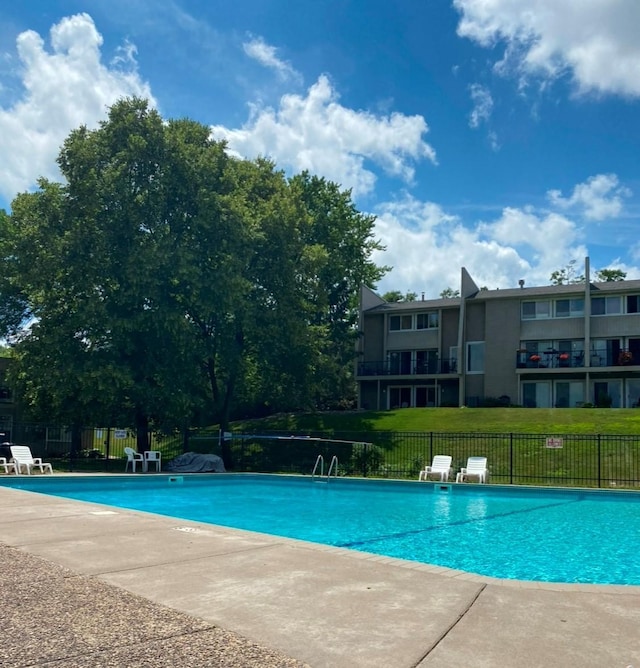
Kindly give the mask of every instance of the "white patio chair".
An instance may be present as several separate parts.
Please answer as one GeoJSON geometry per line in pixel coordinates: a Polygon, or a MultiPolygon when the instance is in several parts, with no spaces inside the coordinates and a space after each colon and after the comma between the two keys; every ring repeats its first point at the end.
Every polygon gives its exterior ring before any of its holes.
{"type": "Polygon", "coordinates": [[[6,457],[0,457],[0,468],[4,469],[4,473],[8,475],[11,471],[17,475],[18,473],[15,463],[11,462],[7,462],[6,457]]]}
{"type": "Polygon", "coordinates": [[[31,475],[32,469],[39,468],[40,472],[44,473],[47,471],[52,474],[52,465],[49,463],[43,463],[41,458],[34,458],[29,447],[27,446],[11,446],[10,450],[12,457],[13,463],[16,469],[16,473],[19,474],[23,468],[25,469],[27,474],[31,475]]]}
{"type": "Polygon", "coordinates": [[[432,465],[427,465],[424,469],[420,471],[419,477],[419,481],[429,481],[429,475],[438,476],[440,481],[443,482],[448,481],[449,476],[452,472],[451,467],[452,457],[444,455],[437,455],[433,457],[432,465]]]}
{"type": "Polygon", "coordinates": [[[486,483],[488,478],[487,459],[486,457],[469,457],[467,460],[467,465],[458,472],[456,478],[456,482],[468,482],[470,478],[476,478],[479,483],[486,483]]]}
{"type": "Polygon", "coordinates": [[[149,450],[144,452],[144,460],[143,469],[145,472],[149,470],[149,465],[155,463],[156,473],[161,471],[161,451],[153,451],[149,450]]]}
{"type": "Polygon", "coordinates": [[[146,470],[144,457],[143,454],[139,453],[132,448],[128,447],[124,447],[124,452],[127,457],[127,461],[125,467],[125,472],[127,472],[130,466],[133,473],[136,473],[136,467],[139,462],[144,472],[146,470]]]}

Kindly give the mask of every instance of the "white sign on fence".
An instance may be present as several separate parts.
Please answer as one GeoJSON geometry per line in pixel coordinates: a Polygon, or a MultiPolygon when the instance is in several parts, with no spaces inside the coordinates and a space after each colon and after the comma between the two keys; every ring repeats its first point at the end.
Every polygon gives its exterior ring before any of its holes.
{"type": "Polygon", "coordinates": [[[121,429],[117,429],[114,431],[114,435],[116,439],[123,439],[127,438],[127,430],[121,429]]]}
{"type": "Polygon", "coordinates": [[[547,448],[556,449],[563,448],[563,439],[561,438],[547,438],[546,441],[545,447],[547,448]]]}

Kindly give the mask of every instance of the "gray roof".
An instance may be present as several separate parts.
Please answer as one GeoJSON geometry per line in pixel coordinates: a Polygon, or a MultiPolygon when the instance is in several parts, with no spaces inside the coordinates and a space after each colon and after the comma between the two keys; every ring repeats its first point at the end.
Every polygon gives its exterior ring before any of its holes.
{"type": "MultiPolygon", "coordinates": [[[[547,297],[562,296],[579,298],[584,295],[584,283],[566,285],[553,285],[491,290],[480,290],[468,299],[472,300],[485,301],[500,299],[533,299],[547,297]]],[[[460,307],[461,298],[439,298],[427,300],[422,299],[410,302],[398,302],[382,304],[366,310],[367,313],[411,312],[433,309],[443,309],[460,307]]],[[[640,280],[628,280],[624,281],[598,282],[589,284],[591,293],[614,294],[640,292],[640,280]]]]}

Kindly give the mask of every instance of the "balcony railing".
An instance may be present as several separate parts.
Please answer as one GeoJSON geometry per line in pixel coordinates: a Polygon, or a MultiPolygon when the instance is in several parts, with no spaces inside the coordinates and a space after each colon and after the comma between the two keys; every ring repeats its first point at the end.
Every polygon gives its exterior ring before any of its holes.
{"type": "MultiPolygon", "coordinates": [[[[566,352],[555,350],[547,350],[537,353],[517,351],[516,356],[516,368],[542,369],[551,368],[585,368],[585,351],[576,351],[566,352]]],[[[615,352],[607,351],[592,351],[589,356],[590,367],[608,367],[640,365],[640,355],[635,354],[628,350],[620,350],[615,352]]]]}
{"type": "Polygon", "coordinates": [[[590,355],[590,363],[591,367],[608,366],[606,367],[617,366],[635,366],[640,365],[640,355],[629,350],[624,349],[617,351],[592,351],[590,355]]]}
{"type": "Polygon", "coordinates": [[[439,359],[426,362],[417,362],[405,363],[387,360],[383,361],[363,362],[358,362],[357,376],[386,376],[390,375],[399,376],[454,374],[457,372],[457,360],[453,359],[439,359]]]}
{"type": "Polygon", "coordinates": [[[529,368],[533,369],[540,368],[583,368],[585,365],[585,356],[584,351],[560,351],[552,349],[537,353],[518,351],[516,354],[516,368],[529,368]]]}

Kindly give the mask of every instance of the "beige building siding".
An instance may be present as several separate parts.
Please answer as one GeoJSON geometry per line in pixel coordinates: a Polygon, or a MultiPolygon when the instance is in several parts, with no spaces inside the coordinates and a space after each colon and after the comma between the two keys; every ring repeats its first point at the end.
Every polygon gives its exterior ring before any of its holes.
{"type": "Polygon", "coordinates": [[[406,332],[389,332],[387,340],[387,350],[410,350],[438,348],[439,344],[439,332],[436,328],[431,330],[422,330],[406,332]]]}
{"type": "MultiPolygon", "coordinates": [[[[640,311],[640,284],[640,280],[590,284],[510,288],[501,290],[479,290],[464,268],[461,272],[461,292],[465,298],[427,300],[418,302],[386,304],[374,294],[363,291],[363,340],[360,347],[364,360],[380,362],[389,359],[389,354],[403,351],[404,364],[392,367],[397,375],[389,376],[389,365],[383,365],[367,376],[358,376],[361,406],[386,408],[392,405],[472,405],[507,396],[511,403],[535,407],[572,406],[596,402],[599,397],[607,397],[614,408],[629,408],[637,404],[640,393],[640,311]],[[590,315],[594,297],[619,296],[622,314],[590,315]],[[470,373],[464,368],[470,342],[485,342],[482,373],[470,373]],[[418,330],[417,314],[440,312],[438,328],[418,330]],[[388,318],[393,315],[410,316],[411,327],[403,331],[388,332],[388,318]],[[445,363],[460,342],[457,367],[445,363]],[[580,313],[580,302],[575,306],[572,301],[584,300],[584,314],[580,313]],[[523,307],[528,317],[523,319],[523,307]]],[[[474,364],[478,363],[478,349],[474,348],[474,364]]],[[[585,261],[585,276],[590,273],[585,261]]]]}
{"type": "Polygon", "coordinates": [[[443,309],[441,313],[440,323],[441,339],[441,353],[443,358],[449,358],[449,352],[451,347],[457,347],[458,343],[458,329],[459,309],[443,309]]]}
{"type": "Polygon", "coordinates": [[[475,303],[471,300],[467,300],[466,309],[465,338],[467,342],[476,341],[484,341],[486,329],[485,318],[485,304],[482,302],[475,303]]]}
{"type": "Polygon", "coordinates": [[[516,362],[516,352],[520,345],[520,300],[508,299],[503,302],[487,302],[485,320],[488,326],[485,335],[485,375],[484,396],[498,398],[502,396],[508,396],[511,402],[517,402],[518,392],[518,380],[515,374],[516,362]]]}
{"type": "Polygon", "coordinates": [[[640,314],[635,314],[631,315],[611,316],[592,316],[591,321],[591,338],[605,338],[623,336],[640,337],[640,314]]]}
{"type": "Polygon", "coordinates": [[[534,321],[522,320],[520,339],[523,341],[536,340],[554,340],[580,338],[584,337],[584,318],[576,318],[549,319],[534,321]]]}
{"type": "Polygon", "coordinates": [[[365,314],[363,318],[363,355],[361,361],[370,362],[379,361],[385,359],[384,342],[384,324],[385,320],[383,315],[371,315],[365,314]]]}

